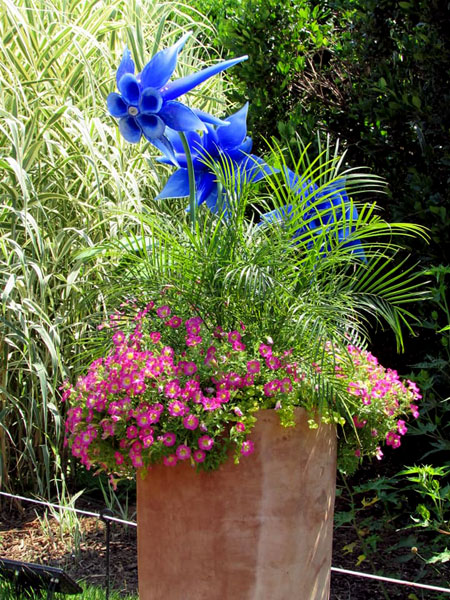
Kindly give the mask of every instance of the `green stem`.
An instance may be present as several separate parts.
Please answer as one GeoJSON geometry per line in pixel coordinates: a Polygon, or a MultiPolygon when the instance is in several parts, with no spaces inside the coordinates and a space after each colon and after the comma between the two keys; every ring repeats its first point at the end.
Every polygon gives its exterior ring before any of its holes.
{"type": "Polygon", "coordinates": [[[192,156],[186,136],[183,131],[182,133],[180,130],[179,135],[182,142],[186,157],[187,163],[188,174],[189,182],[189,201],[190,213],[191,224],[194,231],[196,226],[196,198],[195,179],[193,163],[192,156]]]}

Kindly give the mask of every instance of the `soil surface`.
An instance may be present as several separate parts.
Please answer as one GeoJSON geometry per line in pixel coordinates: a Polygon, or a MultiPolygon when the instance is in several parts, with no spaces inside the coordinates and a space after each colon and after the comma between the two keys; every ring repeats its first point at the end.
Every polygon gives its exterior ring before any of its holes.
{"type": "MultiPolygon", "coordinates": [[[[50,512],[46,514],[36,505],[18,505],[2,498],[0,514],[0,557],[61,567],[75,580],[103,586],[105,581],[106,548],[105,543],[105,523],[93,517],[83,517],[79,519],[81,531],[74,537],[70,530],[70,520],[54,518],[50,512]]],[[[411,552],[411,543],[418,543],[417,538],[401,537],[392,527],[389,535],[377,536],[377,551],[370,553],[370,560],[361,558],[363,554],[361,543],[374,543],[363,527],[358,531],[349,523],[336,529],[334,541],[333,566],[368,573],[377,573],[410,581],[420,578],[420,582],[447,588],[450,578],[450,563],[439,564],[436,571],[432,565],[425,565],[418,552],[411,552]]],[[[450,596],[430,591],[393,584],[385,584],[384,591],[378,582],[354,576],[332,573],[330,600],[404,600],[446,600],[450,596]]],[[[110,580],[112,588],[125,593],[137,593],[136,532],[136,528],[113,523],[111,529],[111,563],[110,580]]],[[[79,508],[98,513],[102,507],[95,503],[83,503],[79,508]]],[[[342,510],[338,498],[336,510],[342,510]]],[[[135,520],[132,511],[130,520],[135,520]]]]}

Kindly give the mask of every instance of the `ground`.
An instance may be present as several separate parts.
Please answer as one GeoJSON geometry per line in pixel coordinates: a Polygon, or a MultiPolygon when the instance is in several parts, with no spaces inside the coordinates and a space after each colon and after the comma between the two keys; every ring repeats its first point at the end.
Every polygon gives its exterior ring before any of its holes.
{"type": "MultiPolygon", "coordinates": [[[[105,524],[94,517],[82,517],[81,522],[82,533],[78,551],[71,547],[70,534],[62,531],[57,521],[49,514],[46,519],[41,511],[30,505],[21,509],[9,501],[3,501],[0,516],[0,556],[21,561],[42,563],[62,567],[76,580],[100,585],[104,585],[105,569],[105,524]]],[[[365,560],[360,566],[356,566],[361,551],[356,531],[350,526],[341,526],[335,532],[333,559],[333,566],[359,571],[372,572],[375,567],[386,574],[411,581],[421,567],[419,558],[408,560],[411,550],[407,544],[392,553],[394,539],[379,540],[379,549],[371,558],[372,564],[365,560]]],[[[431,592],[397,585],[386,584],[384,593],[379,583],[357,577],[332,573],[330,600],[404,600],[436,600],[450,597],[431,592]]],[[[112,527],[111,550],[111,584],[115,589],[130,593],[137,592],[136,529],[113,523],[112,527]]],[[[431,569],[422,582],[445,587],[450,578],[450,569],[440,564],[438,574],[431,569]]],[[[100,511],[97,503],[83,507],[94,512],[100,511]]]]}

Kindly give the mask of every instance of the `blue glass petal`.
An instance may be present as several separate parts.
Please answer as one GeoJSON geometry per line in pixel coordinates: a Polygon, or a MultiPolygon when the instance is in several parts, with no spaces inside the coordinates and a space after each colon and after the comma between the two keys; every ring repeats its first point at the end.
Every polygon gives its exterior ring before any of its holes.
{"type": "Polygon", "coordinates": [[[136,78],[133,74],[129,73],[125,73],[121,78],[118,83],[118,88],[121,94],[124,101],[129,105],[137,106],[139,104],[140,96],[140,86],[136,78]]]}
{"type": "Polygon", "coordinates": [[[248,109],[248,101],[240,110],[228,117],[229,125],[227,126],[222,126],[217,128],[217,134],[220,144],[223,149],[235,148],[241,145],[247,136],[247,124],[246,124],[248,109]]]}
{"type": "Polygon", "coordinates": [[[156,138],[149,141],[169,159],[171,163],[175,165],[175,166],[179,166],[173,146],[171,142],[166,135],[162,135],[160,138],[156,138]]]}
{"type": "Polygon", "coordinates": [[[135,118],[130,116],[131,117],[124,117],[119,120],[119,131],[128,142],[133,143],[138,143],[140,140],[142,134],[141,130],[136,121],[135,118]]]}
{"type": "Polygon", "coordinates": [[[165,186],[161,192],[155,199],[177,198],[189,196],[189,184],[188,169],[179,169],[170,176],[165,186]]]}
{"type": "Polygon", "coordinates": [[[141,95],[139,107],[141,113],[158,113],[162,107],[163,101],[162,97],[159,91],[154,88],[148,87],[143,90],[141,95]]]}
{"type": "Polygon", "coordinates": [[[219,154],[219,143],[216,131],[211,125],[206,125],[207,129],[207,133],[203,135],[202,142],[205,154],[213,158],[217,158],[219,154]]]}
{"type": "Polygon", "coordinates": [[[280,171],[274,167],[270,167],[264,160],[259,157],[255,155],[249,155],[243,163],[245,171],[246,176],[246,180],[255,183],[272,174],[280,171]]]}
{"type": "Polygon", "coordinates": [[[219,125],[225,126],[229,124],[228,120],[223,120],[214,116],[210,114],[195,108],[192,108],[192,110],[204,123],[213,124],[211,125],[221,126],[219,125]]]}
{"type": "Polygon", "coordinates": [[[171,101],[165,102],[159,113],[159,115],[169,127],[177,131],[185,131],[206,130],[206,126],[192,110],[180,102],[171,101]]]}
{"type": "Polygon", "coordinates": [[[156,53],[143,69],[140,76],[141,83],[143,88],[150,87],[160,89],[168,82],[174,71],[176,66],[178,54],[191,34],[190,31],[184,35],[172,46],[156,53]]]}
{"type": "MultiPolygon", "coordinates": [[[[290,170],[290,169],[286,167],[282,169],[284,173],[287,178],[287,182],[290,188],[296,193],[303,196],[306,200],[318,190],[318,186],[308,180],[299,179],[301,178],[297,174],[290,170]]],[[[309,203],[307,200],[307,206],[309,203]]]]}
{"type": "Polygon", "coordinates": [[[216,176],[212,173],[204,171],[206,172],[201,173],[199,177],[196,178],[196,188],[197,204],[199,205],[206,201],[213,191],[217,196],[217,185],[216,176]]]}
{"type": "Polygon", "coordinates": [[[253,141],[250,137],[246,137],[242,144],[236,148],[226,150],[227,155],[233,160],[238,162],[243,160],[251,151],[253,145],[253,141]]]}
{"type": "Polygon", "coordinates": [[[108,111],[110,115],[116,118],[124,117],[128,115],[128,107],[119,94],[113,92],[108,95],[107,100],[107,105],[108,111]]]}
{"type": "MultiPolygon", "coordinates": [[[[187,167],[187,161],[184,152],[184,148],[180,138],[179,133],[167,127],[165,134],[170,144],[170,152],[166,151],[165,147],[161,148],[161,150],[167,159],[173,164],[185,168],[187,167]],[[175,162],[173,162],[174,156],[175,158],[175,162]]],[[[187,132],[186,135],[191,152],[194,165],[194,169],[201,166],[198,160],[198,149],[201,148],[201,139],[197,132],[187,132]]]]}
{"type": "Polygon", "coordinates": [[[209,78],[247,59],[247,56],[243,56],[235,59],[228,60],[206,68],[201,71],[194,73],[182,78],[170,82],[160,90],[166,101],[173,100],[183,95],[202,83],[209,78]]]}
{"type": "Polygon", "coordinates": [[[144,137],[149,141],[153,142],[154,140],[163,136],[165,129],[164,123],[160,117],[154,114],[143,114],[136,117],[137,121],[142,130],[144,137]]]}
{"type": "Polygon", "coordinates": [[[131,53],[127,47],[125,47],[121,61],[116,74],[116,82],[118,87],[119,82],[123,75],[127,73],[134,74],[135,70],[135,66],[133,61],[131,57],[131,53]]]}

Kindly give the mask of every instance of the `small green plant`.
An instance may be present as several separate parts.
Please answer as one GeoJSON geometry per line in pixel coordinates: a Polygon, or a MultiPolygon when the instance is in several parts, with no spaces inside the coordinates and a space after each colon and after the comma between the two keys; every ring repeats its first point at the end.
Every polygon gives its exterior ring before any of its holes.
{"type": "Polygon", "coordinates": [[[76,500],[83,494],[83,489],[70,497],[67,493],[60,495],[58,502],[62,507],[61,510],[51,506],[45,512],[43,516],[36,514],[42,531],[51,539],[55,538],[49,519],[50,512],[50,518],[55,520],[58,525],[58,538],[66,546],[68,551],[72,554],[79,555],[81,544],[83,540],[83,535],[80,520],[74,509],[76,500]]]}
{"type": "MultiPolygon", "coordinates": [[[[98,479],[98,483],[103,496],[106,507],[112,511],[125,521],[134,521],[137,512],[130,513],[129,502],[129,496],[130,492],[128,482],[125,482],[125,489],[118,490],[118,483],[115,479],[111,477],[106,480],[100,475],[98,479]]],[[[129,526],[123,525],[125,533],[129,531],[129,526]]]]}
{"type": "Polygon", "coordinates": [[[406,476],[406,478],[412,485],[407,488],[422,497],[422,501],[416,507],[416,516],[411,517],[414,523],[411,527],[420,527],[433,530],[443,534],[450,535],[450,483],[444,481],[450,474],[450,467],[446,466],[439,467],[435,467],[428,465],[418,466],[410,467],[398,473],[398,476],[406,476]]]}

